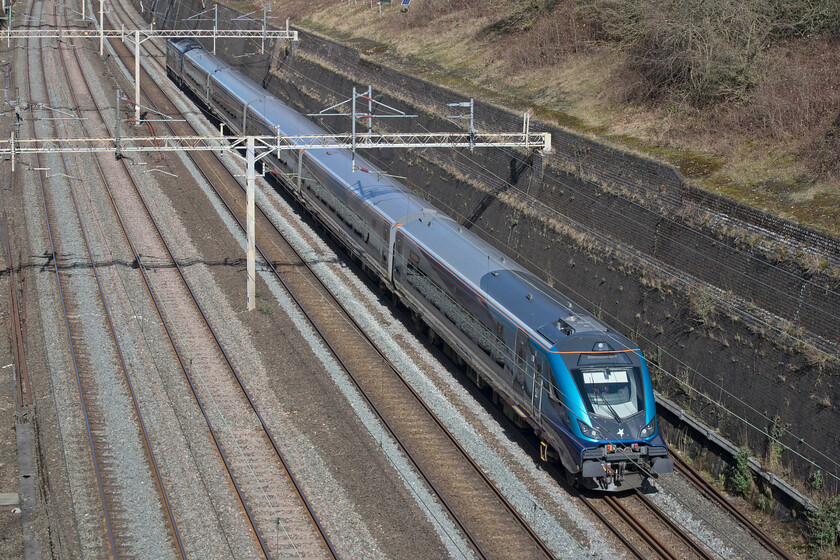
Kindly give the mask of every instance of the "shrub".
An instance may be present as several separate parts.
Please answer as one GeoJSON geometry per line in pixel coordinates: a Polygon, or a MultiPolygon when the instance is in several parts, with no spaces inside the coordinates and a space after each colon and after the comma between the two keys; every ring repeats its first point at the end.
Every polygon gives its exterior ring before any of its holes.
{"type": "Polygon", "coordinates": [[[603,37],[629,46],[629,65],[641,78],[637,94],[653,98],[672,93],[679,94],[698,106],[722,99],[740,98],[758,79],[757,58],[765,44],[765,39],[770,30],[770,24],[762,2],[758,0],[701,0],[693,2],[667,2],[659,0],[581,0],[588,3],[592,18],[600,22],[603,37]]]}
{"type": "Polygon", "coordinates": [[[822,489],[823,485],[823,480],[822,471],[818,469],[812,475],[810,480],[810,484],[813,489],[818,491],[822,489]]]}
{"type": "Polygon", "coordinates": [[[737,495],[748,497],[753,483],[752,475],[749,466],[750,452],[745,449],[736,455],[735,459],[736,463],[732,469],[728,481],[728,487],[730,491],[737,495]]]}
{"type": "Polygon", "coordinates": [[[832,552],[836,548],[838,541],[838,535],[840,524],[840,497],[835,499],[809,515],[808,522],[810,537],[809,545],[814,552],[819,554],[832,552]]]}
{"type": "Polygon", "coordinates": [[[767,7],[773,22],[773,32],[781,36],[803,36],[811,34],[822,34],[835,37],[840,36],[840,4],[835,0],[768,0],[767,7]]]}

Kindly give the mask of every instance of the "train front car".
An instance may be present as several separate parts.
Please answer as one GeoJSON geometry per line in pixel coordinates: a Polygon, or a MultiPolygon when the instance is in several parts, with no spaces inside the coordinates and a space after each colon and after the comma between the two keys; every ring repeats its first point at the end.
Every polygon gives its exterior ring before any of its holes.
{"type": "Polygon", "coordinates": [[[560,292],[509,260],[503,268],[482,276],[480,287],[496,308],[519,323],[517,337],[506,336],[509,356],[503,374],[509,371],[513,378],[509,382],[514,391],[510,398],[528,417],[543,442],[542,453],[545,459],[558,459],[574,482],[583,487],[604,491],[622,491],[642,486],[649,477],[673,471],[673,462],[657,427],[654,395],[648,370],[641,351],[632,341],[618,334],[560,292]]]}
{"type": "Polygon", "coordinates": [[[587,315],[572,314],[551,326],[560,331],[571,332],[568,336],[556,338],[556,345],[549,354],[550,367],[557,383],[550,398],[555,404],[561,404],[566,437],[566,445],[576,464],[569,471],[580,486],[603,491],[621,491],[642,486],[648,478],[673,471],[673,462],[658,429],[653,391],[648,371],[641,351],[629,340],[611,331],[571,324],[587,321],[587,315]]]}

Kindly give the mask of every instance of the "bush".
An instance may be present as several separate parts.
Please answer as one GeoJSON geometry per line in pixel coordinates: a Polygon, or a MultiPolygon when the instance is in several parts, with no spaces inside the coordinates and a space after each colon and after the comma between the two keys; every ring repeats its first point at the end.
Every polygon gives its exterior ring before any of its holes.
{"type": "Polygon", "coordinates": [[[539,67],[560,63],[568,54],[582,49],[588,43],[590,27],[585,20],[579,21],[579,10],[576,0],[530,0],[517,3],[508,14],[482,29],[479,34],[481,39],[491,38],[502,56],[508,59],[512,67],[539,67]]]}
{"type": "Polygon", "coordinates": [[[780,36],[803,36],[811,34],[821,34],[834,37],[840,37],[840,3],[835,0],[769,0],[767,4],[770,16],[773,22],[773,32],[780,36]]]}
{"type": "Polygon", "coordinates": [[[737,495],[744,497],[748,497],[753,483],[752,475],[749,465],[750,453],[746,450],[742,450],[735,458],[736,463],[731,472],[728,481],[728,487],[730,491],[737,495]]]}
{"type": "Polygon", "coordinates": [[[765,44],[770,25],[763,2],[756,0],[701,0],[693,2],[671,2],[659,0],[581,0],[589,5],[591,18],[599,22],[603,38],[620,42],[629,47],[629,65],[641,78],[637,94],[653,98],[672,93],[680,95],[698,106],[724,99],[741,98],[758,79],[757,58],[765,44]]]}
{"type": "Polygon", "coordinates": [[[820,554],[831,552],[836,548],[838,541],[838,534],[840,531],[840,497],[835,499],[815,512],[810,514],[808,522],[810,537],[811,537],[809,544],[813,552],[820,554]]]}

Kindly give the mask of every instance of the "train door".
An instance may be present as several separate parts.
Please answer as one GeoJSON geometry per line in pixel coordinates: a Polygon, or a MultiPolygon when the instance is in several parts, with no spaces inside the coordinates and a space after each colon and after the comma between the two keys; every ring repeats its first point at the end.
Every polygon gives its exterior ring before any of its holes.
{"type": "Polygon", "coordinates": [[[534,377],[531,394],[532,404],[532,412],[534,417],[538,422],[541,418],[542,401],[547,385],[548,367],[544,356],[540,354],[535,353],[534,370],[534,377]]]}
{"type": "Polygon", "coordinates": [[[531,349],[528,343],[528,339],[521,330],[517,330],[516,339],[516,346],[514,370],[513,380],[514,388],[527,398],[530,392],[530,385],[527,378],[528,363],[531,358],[531,349]]]}
{"type": "Polygon", "coordinates": [[[403,247],[403,235],[400,235],[397,231],[392,266],[393,267],[392,274],[392,281],[395,285],[398,279],[403,281],[405,273],[404,267],[400,267],[398,263],[403,261],[402,255],[403,247]]]}
{"type": "Polygon", "coordinates": [[[382,221],[382,235],[380,247],[381,255],[381,264],[383,269],[387,267],[388,261],[388,257],[390,249],[389,245],[390,231],[389,223],[382,221]]]}

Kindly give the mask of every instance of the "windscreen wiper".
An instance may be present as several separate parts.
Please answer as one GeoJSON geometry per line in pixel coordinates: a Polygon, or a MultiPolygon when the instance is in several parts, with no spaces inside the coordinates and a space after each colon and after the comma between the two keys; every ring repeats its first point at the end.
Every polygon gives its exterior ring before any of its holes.
{"type": "Polygon", "coordinates": [[[621,423],[621,417],[617,413],[610,403],[608,402],[604,396],[597,388],[593,387],[593,393],[597,396],[601,398],[601,399],[608,409],[617,423],[621,423]]]}

